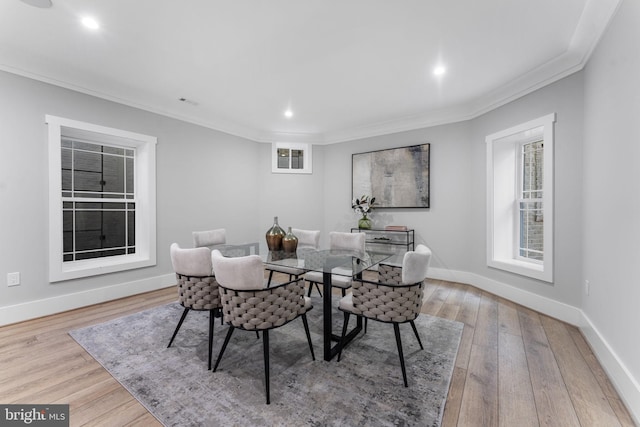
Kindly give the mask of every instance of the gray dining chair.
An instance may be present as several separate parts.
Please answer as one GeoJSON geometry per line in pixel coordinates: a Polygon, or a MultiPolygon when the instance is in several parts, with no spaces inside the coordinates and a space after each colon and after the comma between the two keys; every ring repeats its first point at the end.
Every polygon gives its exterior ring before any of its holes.
{"type": "MultiPolygon", "coordinates": [[[[393,324],[402,373],[405,387],[408,387],[405,364],[399,327],[400,323],[410,323],[421,349],[424,349],[414,321],[419,316],[422,305],[423,290],[432,251],[424,245],[419,244],[414,251],[405,252],[401,266],[380,263],[378,267],[378,276],[377,281],[354,279],[352,293],[340,299],[338,307],[344,314],[344,320],[341,339],[343,343],[348,326],[350,314],[381,322],[393,324]]],[[[337,360],[340,361],[343,348],[341,344],[337,360]]]]}
{"type": "Polygon", "coordinates": [[[192,232],[193,242],[194,247],[208,247],[209,249],[213,249],[213,246],[217,245],[226,244],[226,229],[222,228],[217,229],[202,231],[196,231],[192,232]]]}
{"type": "Polygon", "coordinates": [[[220,287],[224,321],[229,325],[229,329],[213,369],[216,372],[226,348],[235,329],[262,332],[265,384],[266,403],[270,405],[269,354],[269,330],[276,329],[301,316],[313,361],[315,359],[306,314],[312,307],[310,298],[304,296],[304,288],[301,278],[281,284],[267,287],[264,280],[264,268],[261,257],[256,255],[228,258],[223,256],[218,250],[213,250],[212,255],[213,264],[220,287]]]}
{"type": "MultiPolygon", "coordinates": [[[[333,231],[329,233],[330,247],[331,250],[342,250],[353,251],[361,254],[365,254],[365,248],[366,234],[361,232],[355,233],[333,231]]],[[[332,286],[340,288],[343,296],[347,295],[345,291],[353,285],[353,278],[349,270],[335,269],[336,273],[340,270],[341,274],[332,274],[332,286]]],[[[309,288],[313,283],[317,287],[324,282],[323,276],[323,272],[319,271],[311,271],[304,274],[304,279],[309,282],[309,288]]]]}
{"type": "MultiPolygon", "coordinates": [[[[319,249],[320,231],[318,230],[309,230],[292,228],[292,233],[298,238],[298,249],[319,249]]],[[[265,268],[269,273],[268,283],[270,284],[274,273],[277,272],[287,274],[290,280],[296,279],[300,276],[304,274],[306,270],[287,266],[272,265],[265,268]]],[[[309,285],[308,296],[311,296],[312,284],[309,285]]],[[[318,284],[316,284],[317,291],[322,295],[318,284]]]]}
{"type": "Polygon", "coordinates": [[[171,262],[176,275],[179,300],[180,305],[184,308],[182,315],[167,347],[171,346],[186,317],[190,310],[209,311],[208,367],[211,370],[212,346],[214,327],[214,318],[221,310],[222,306],[217,282],[213,273],[211,256],[211,252],[207,247],[181,249],[177,243],[173,243],[170,247],[171,262]]]}

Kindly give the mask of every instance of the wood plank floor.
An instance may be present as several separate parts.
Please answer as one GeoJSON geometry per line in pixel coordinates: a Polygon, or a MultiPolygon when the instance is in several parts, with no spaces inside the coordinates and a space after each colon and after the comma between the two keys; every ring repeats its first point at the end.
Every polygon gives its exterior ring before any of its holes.
{"type": "MultiPolygon", "coordinates": [[[[574,327],[467,285],[440,281],[427,281],[423,313],[459,321],[465,324],[444,414],[443,426],[634,426],[632,419],[579,330],[574,327]]],[[[158,421],[67,334],[70,330],[98,323],[176,300],[176,292],[173,287],[0,328],[0,403],[46,404],[69,403],[71,426],[126,426],[159,426],[158,421]]]]}

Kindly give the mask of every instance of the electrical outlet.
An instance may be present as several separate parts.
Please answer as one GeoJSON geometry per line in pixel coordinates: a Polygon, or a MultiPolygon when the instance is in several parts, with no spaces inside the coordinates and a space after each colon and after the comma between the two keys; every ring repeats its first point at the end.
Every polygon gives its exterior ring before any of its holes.
{"type": "Polygon", "coordinates": [[[585,294],[588,296],[590,293],[590,284],[589,280],[585,280],[585,285],[584,283],[585,289],[585,294]]]}
{"type": "Polygon", "coordinates": [[[8,273],[7,276],[7,286],[16,286],[20,285],[20,274],[19,272],[16,272],[12,273],[8,273]]]}

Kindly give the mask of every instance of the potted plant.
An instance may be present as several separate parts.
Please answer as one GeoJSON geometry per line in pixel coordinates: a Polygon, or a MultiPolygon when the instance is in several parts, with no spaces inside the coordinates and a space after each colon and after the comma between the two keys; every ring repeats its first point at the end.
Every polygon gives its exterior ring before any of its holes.
{"type": "Polygon", "coordinates": [[[364,195],[359,198],[352,200],[352,208],[358,214],[362,215],[358,222],[358,227],[361,229],[371,229],[371,219],[368,218],[368,216],[374,208],[375,197],[364,195]]]}

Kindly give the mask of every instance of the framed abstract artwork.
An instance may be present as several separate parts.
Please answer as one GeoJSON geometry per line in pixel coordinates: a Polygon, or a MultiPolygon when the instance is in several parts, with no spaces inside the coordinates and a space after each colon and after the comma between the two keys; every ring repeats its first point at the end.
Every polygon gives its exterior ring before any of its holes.
{"type": "Polygon", "coordinates": [[[368,195],[376,198],[376,208],[430,208],[430,144],[425,144],[352,154],[352,198],[368,195]]]}

